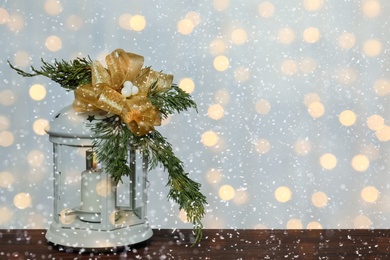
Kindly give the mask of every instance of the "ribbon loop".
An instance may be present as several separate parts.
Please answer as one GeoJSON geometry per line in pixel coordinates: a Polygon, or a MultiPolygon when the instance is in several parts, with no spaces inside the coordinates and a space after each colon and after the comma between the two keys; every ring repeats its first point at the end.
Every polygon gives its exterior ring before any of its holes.
{"type": "Polygon", "coordinates": [[[160,110],[152,104],[147,97],[150,87],[155,84],[156,89],[166,89],[171,87],[174,76],[151,70],[150,67],[142,68],[144,61],[144,57],[132,53],[128,53],[121,49],[117,49],[106,56],[107,69],[103,67],[99,61],[93,61],[91,65],[92,83],[80,86],[74,91],[75,97],[73,108],[78,112],[83,112],[101,110],[120,116],[122,120],[135,135],[140,136],[147,134],[154,130],[154,126],[161,125],[160,110]],[[139,92],[127,98],[120,93],[126,80],[132,82],[139,90],[139,92]]]}

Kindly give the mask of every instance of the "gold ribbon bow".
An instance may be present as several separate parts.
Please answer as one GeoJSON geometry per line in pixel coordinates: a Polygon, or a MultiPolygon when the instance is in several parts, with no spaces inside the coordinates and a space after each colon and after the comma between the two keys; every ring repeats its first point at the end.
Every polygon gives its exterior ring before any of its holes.
{"type": "Polygon", "coordinates": [[[154,71],[149,68],[142,68],[144,61],[144,57],[136,54],[126,52],[121,49],[116,49],[105,57],[106,62],[108,69],[104,68],[99,61],[93,61],[91,65],[92,82],[88,84],[79,86],[74,92],[75,96],[73,107],[76,112],[82,112],[102,110],[114,114],[119,115],[121,119],[135,135],[140,136],[145,135],[154,130],[154,126],[161,125],[160,110],[152,104],[147,97],[148,92],[151,86],[156,82],[156,88],[160,90],[170,88],[173,80],[173,76],[159,72],[154,71]],[[130,96],[121,94],[123,88],[127,81],[132,83],[130,85],[136,86],[136,93],[130,96]]]}

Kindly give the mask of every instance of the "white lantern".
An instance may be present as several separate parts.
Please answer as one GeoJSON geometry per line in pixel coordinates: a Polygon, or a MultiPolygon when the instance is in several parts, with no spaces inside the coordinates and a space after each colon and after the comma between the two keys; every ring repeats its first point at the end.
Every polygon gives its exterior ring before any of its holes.
{"type": "Polygon", "coordinates": [[[104,171],[101,165],[96,161],[92,147],[92,143],[95,138],[90,126],[103,116],[93,112],[81,113],[76,113],[70,105],[60,111],[52,120],[46,130],[49,135],[49,140],[53,143],[54,177],[54,209],[53,220],[46,234],[46,238],[55,244],[68,247],[87,248],[103,248],[118,247],[141,242],[149,239],[153,234],[146,217],[147,191],[147,162],[141,151],[137,150],[130,142],[128,145],[128,163],[131,170],[129,176],[122,177],[122,181],[117,186],[112,181],[109,173],[104,171]]]}

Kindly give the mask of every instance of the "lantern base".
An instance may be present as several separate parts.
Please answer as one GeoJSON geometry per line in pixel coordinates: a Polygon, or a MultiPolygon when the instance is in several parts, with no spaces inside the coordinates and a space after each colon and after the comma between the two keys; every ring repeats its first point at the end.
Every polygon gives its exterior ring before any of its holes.
{"type": "Polygon", "coordinates": [[[51,224],[45,235],[46,239],[54,244],[69,247],[87,249],[115,248],[139,243],[148,239],[153,235],[153,231],[149,226],[144,224],[104,231],[83,229],[65,228],[60,227],[54,224],[51,224]]]}

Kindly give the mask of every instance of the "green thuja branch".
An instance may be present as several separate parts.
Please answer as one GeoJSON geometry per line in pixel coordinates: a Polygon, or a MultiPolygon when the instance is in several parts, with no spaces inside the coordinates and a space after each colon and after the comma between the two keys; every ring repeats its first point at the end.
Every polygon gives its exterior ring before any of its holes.
{"type": "Polygon", "coordinates": [[[175,156],[171,145],[157,130],[143,137],[137,139],[137,141],[144,150],[144,152],[148,158],[151,167],[154,167],[160,164],[164,169],[168,171],[168,181],[167,186],[169,186],[170,190],[167,197],[178,203],[179,209],[183,209],[187,215],[187,220],[194,225],[195,242],[199,242],[202,237],[202,230],[203,226],[201,220],[205,214],[206,197],[200,192],[200,184],[192,180],[188,177],[188,173],[184,172],[183,163],[175,156]]]}
{"type": "Polygon", "coordinates": [[[190,95],[175,85],[172,85],[171,88],[165,89],[161,89],[163,90],[157,88],[157,80],[150,88],[148,93],[148,97],[152,104],[160,109],[162,116],[166,118],[170,114],[179,113],[188,109],[191,108],[197,109],[196,103],[192,99],[190,95]]]}
{"type": "Polygon", "coordinates": [[[101,120],[95,124],[91,124],[91,128],[97,138],[94,139],[93,148],[96,153],[98,161],[102,163],[105,171],[109,172],[113,180],[116,184],[121,180],[122,176],[128,176],[131,170],[128,164],[128,146],[130,142],[147,156],[149,164],[149,171],[161,165],[168,173],[168,180],[167,185],[170,189],[167,197],[175,202],[179,205],[179,209],[183,209],[186,212],[188,221],[194,225],[195,242],[199,242],[202,237],[202,231],[203,225],[201,221],[205,214],[206,197],[200,191],[200,184],[190,179],[188,175],[185,171],[181,160],[175,156],[171,145],[159,132],[155,131],[145,136],[140,137],[136,136],[123,124],[118,116],[113,116],[108,118],[101,120]]]}
{"type": "Polygon", "coordinates": [[[98,162],[102,163],[105,170],[109,173],[116,185],[121,180],[122,176],[128,176],[131,171],[129,165],[127,164],[128,160],[128,144],[133,135],[127,127],[122,122],[118,116],[113,116],[108,118],[101,120],[95,124],[91,124],[91,129],[95,134],[96,137],[93,141],[93,148],[96,154],[98,162]]]}
{"type": "Polygon", "coordinates": [[[9,66],[13,69],[20,75],[24,77],[44,76],[49,78],[55,82],[59,83],[62,87],[68,90],[75,90],[78,86],[92,82],[91,81],[91,72],[90,67],[91,63],[91,59],[81,58],[76,58],[75,60],[68,62],[63,60],[59,61],[55,60],[53,65],[41,59],[43,65],[38,69],[31,67],[33,73],[29,73],[15,67],[8,61],[9,66]]]}

